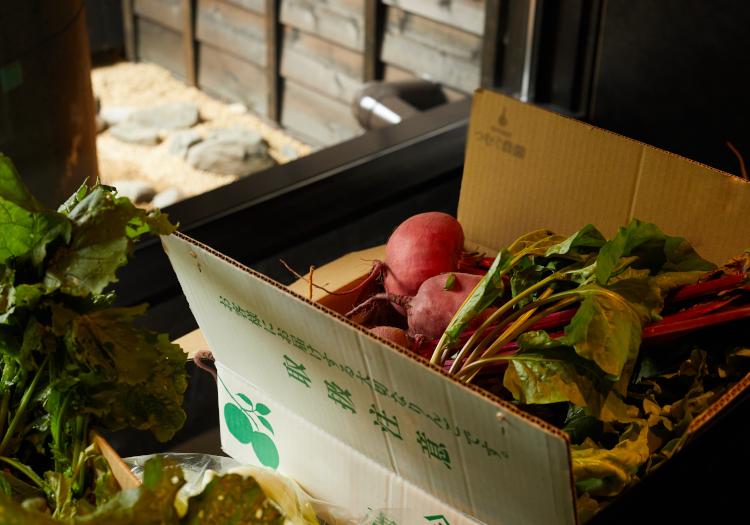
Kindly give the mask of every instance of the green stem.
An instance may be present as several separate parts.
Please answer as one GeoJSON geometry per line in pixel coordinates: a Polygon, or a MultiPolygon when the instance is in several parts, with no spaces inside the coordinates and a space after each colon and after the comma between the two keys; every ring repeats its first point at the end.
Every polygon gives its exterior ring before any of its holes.
{"type": "Polygon", "coordinates": [[[42,481],[40,477],[29,467],[13,459],[5,457],[0,456],[0,461],[4,462],[10,465],[18,470],[24,474],[36,484],[40,488],[42,488],[42,481]]]}
{"type": "MultiPolygon", "coordinates": [[[[528,288],[504,304],[489,317],[475,332],[459,353],[459,357],[457,357],[456,362],[460,363],[468,352],[485,330],[499,319],[503,315],[521,301],[541,289],[549,285],[552,281],[560,279],[563,274],[581,263],[574,263],[542,280],[528,288]]],[[[441,359],[441,365],[447,358],[449,349],[446,349],[445,355],[441,359]]]]}
{"type": "MultiPolygon", "coordinates": [[[[519,336],[545,317],[562,309],[577,301],[579,297],[569,297],[562,300],[539,313],[525,320],[519,320],[518,326],[508,330],[487,349],[482,355],[483,360],[494,356],[507,344],[512,340],[519,336]]],[[[487,338],[477,347],[475,352],[478,356],[487,345],[489,338],[487,338]]],[[[472,381],[480,371],[481,367],[467,380],[467,383],[472,381]]],[[[472,364],[477,357],[472,355],[473,359],[467,361],[466,366],[472,364]]],[[[528,313],[533,313],[536,309],[531,309],[528,313]]]]}
{"type": "Polygon", "coordinates": [[[45,367],[50,355],[47,355],[31,383],[25,392],[18,409],[0,445],[0,456],[2,456],[11,440],[16,429],[25,416],[25,410],[32,396],[38,382],[43,374],[43,370],[45,367]]]}
{"type": "Polygon", "coordinates": [[[75,468],[78,463],[81,450],[81,440],[80,436],[83,428],[84,416],[78,415],[75,419],[74,442],[74,447],[71,465],[75,468]]]}
{"type": "Polygon", "coordinates": [[[4,430],[5,425],[8,415],[10,396],[10,389],[6,388],[3,394],[2,402],[2,406],[0,408],[0,435],[2,435],[4,430]]]}
{"type": "MultiPolygon", "coordinates": [[[[81,442],[87,443],[87,436],[88,428],[90,417],[90,413],[87,413],[84,419],[83,430],[81,436],[81,442]]],[[[86,471],[85,466],[80,470],[79,477],[79,487],[83,489],[85,481],[85,473],[86,471]]]]}
{"type": "MultiPolygon", "coordinates": [[[[63,449],[62,438],[63,427],[68,405],[74,391],[72,388],[64,399],[60,409],[58,412],[57,417],[56,425],[53,431],[53,439],[58,452],[61,453],[63,449]]],[[[55,458],[55,471],[60,472],[59,460],[55,458]]]]}

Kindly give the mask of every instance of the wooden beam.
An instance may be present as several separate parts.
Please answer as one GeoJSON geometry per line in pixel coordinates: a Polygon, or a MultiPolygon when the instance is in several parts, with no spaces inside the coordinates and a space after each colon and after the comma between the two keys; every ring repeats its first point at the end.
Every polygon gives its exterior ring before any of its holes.
{"type": "Polygon", "coordinates": [[[366,82],[382,79],[383,77],[384,66],[380,56],[385,26],[385,5],[379,0],[365,0],[365,17],[364,24],[365,32],[364,55],[364,76],[363,80],[366,82]]]}
{"type": "Polygon", "coordinates": [[[266,68],[268,79],[268,99],[267,114],[269,119],[275,122],[279,123],[281,119],[281,110],[282,92],[283,86],[280,74],[280,68],[281,48],[283,36],[283,29],[281,26],[279,18],[280,10],[280,0],[266,0],[266,49],[267,55],[266,68]]]}
{"type": "Polygon", "coordinates": [[[132,61],[137,61],[136,50],[136,46],[134,20],[133,0],[122,0],[123,24],[125,44],[125,55],[127,60],[132,61]]]}
{"type": "Polygon", "coordinates": [[[182,20],[183,52],[185,64],[185,78],[187,83],[192,86],[197,86],[196,65],[196,53],[194,4],[194,0],[182,0],[181,4],[182,10],[182,20]]]}

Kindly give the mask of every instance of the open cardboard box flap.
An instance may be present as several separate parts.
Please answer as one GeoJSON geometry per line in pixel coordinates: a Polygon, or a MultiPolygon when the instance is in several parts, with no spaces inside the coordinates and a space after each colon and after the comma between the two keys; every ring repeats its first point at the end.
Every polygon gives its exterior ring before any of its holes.
{"type": "Polygon", "coordinates": [[[665,234],[687,238],[701,256],[720,265],[750,246],[750,229],[743,218],[750,206],[750,184],[739,178],[653,147],[481,88],[474,95],[458,214],[469,248],[478,245],[495,250],[510,246],[515,239],[528,232],[546,228],[563,235],[571,235],[590,222],[609,238],[633,218],[657,224],[665,234]]]}
{"type": "MultiPolygon", "coordinates": [[[[324,306],[307,299],[306,283],[293,286],[300,295],[178,233],[163,242],[194,314],[228,384],[218,384],[223,395],[222,442],[231,455],[252,463],[269,465],[266,453],[253,443],[255,433],[266,433],[279,455],[274,466],[297,480],[311,479],[309,465],[325,465],[325,454],[353,454],[390,475],[382,484],[402,483],[433,496],[459,512],[487,523],[544,523],[571,524],[577,521],[567,434],[476,388],[461,384],[420,358],[373,335],[324,306]],[[331,438],[338,445],[320,448],[322,456],[298,456],[306,431],[277,432],[292,415],[331,438]],[[274,403],[268,414],[242,400],[245,391],[274,403]]],[[[545,227],[569,235],[590,222],[610,237],[632,217],[657,223],[667,234],[685,236],[703,256],[721,264],[750,244],[750,231],[737,219],[750,203],[750,185],[737,178],[616,135],[494,93],[479,90],[474,101],[459,213],[468,243],[498,250],[524,233],[545,227]]],[[[336,290],[361,281],[370,269],[358,253],[317,271],[320,279],[336,278],[336,290]],[[354,260],[358,265],[344,277],[339,272],[354,260]]],[[[333,476],[328,482],[342,494],[354,494],[353,478],[333,476]]],[[[745,380],[694,423],[693,430],[746,386],[745,380]]],[[[313,297],[324,304],[328,298],[318,292],[313,297]]]]}

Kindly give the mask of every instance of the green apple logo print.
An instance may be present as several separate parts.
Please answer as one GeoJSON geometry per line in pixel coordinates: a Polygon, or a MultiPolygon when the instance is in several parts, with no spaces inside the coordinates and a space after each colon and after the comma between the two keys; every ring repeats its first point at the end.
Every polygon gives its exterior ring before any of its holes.
{"type": "Polygon", "coordinates": [[[271,437],[260,429],[262,424],[273,436],[274,432],[272,426],[266,418],[272,411],[262,403],[253,404],[247,396],[238,392],[239,401],[227,390],[234,402],[229,402],[224,405],[224,416],[227,427],[231,434],[242,444],[251,444],[256,455],[263,465],[277,469],[279,464],[279,453],[271,437]]]}

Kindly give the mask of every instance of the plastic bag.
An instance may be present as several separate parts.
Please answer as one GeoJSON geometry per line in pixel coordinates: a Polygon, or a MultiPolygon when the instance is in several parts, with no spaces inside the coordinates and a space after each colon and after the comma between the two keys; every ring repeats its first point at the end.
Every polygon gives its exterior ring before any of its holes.
{"type": "MultiPolygon", "coordinates": [[[[201,454],[179,453],[164,453],[160,456],[176,462],[183,470],[186,482],[177,494],[175,505],[180,515],[184,515],[187,510],[187,502],[189,498],[202,492],[215,475],[235,474],[254,478],[268,499],[284,513],[288,523],[296,525],[364,525],[397,523],[402,525],[411,522],[403,519],[410,513],[407,509],[378,509],[363,516],[356,517],[346,508],[312,498],[295,481],[271,468],[248,466],[231,458],[201,454]]],[[[122,459],[139,480],[143,479],[144,465],[155,455],[147,455],[122,459]]]]}

